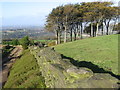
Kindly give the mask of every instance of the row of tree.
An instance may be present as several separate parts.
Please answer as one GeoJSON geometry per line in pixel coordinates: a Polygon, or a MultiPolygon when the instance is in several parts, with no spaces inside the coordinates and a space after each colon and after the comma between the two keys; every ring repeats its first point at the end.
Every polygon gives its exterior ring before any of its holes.
{"type": "Polygon", "coordinates": [[[119,17],[119,7],[115,6],[114,7],[112,2],[100,2],[96,1],[98,2],[84,2],[75,4],[71,4],[63,5],[57,7],[53,9],[51,13],[48,15],[46,24],[46,28],[48,31],[55,32],[56,37],[57,41],[57,44],[60,44],[61,42],[61,37],[64,36],[64,42],[67,42],[68,38],[68,33],[70,37],[71,42],[73,40],[73,36],[74,36],[74,40],[78,39],[76,38],[78,37],[82,39],[83,37],[83,33],[87,33],[92,37],[94,37],[98,35],[98,31],[101,30],[101,35],[105,34],[108,35],[109,35],[110,29],[110,25],[112,21],[113,25],[113,29],[116,24],[119,17]]]}
{"type": "Polygon", "coordinates": [[[2,44],[7,45],[20,45],[19,41],[17,40],[19,39],[14,39],[12,40],[8,40],[10,41],[4,40],[3,39],[2,44]]]}

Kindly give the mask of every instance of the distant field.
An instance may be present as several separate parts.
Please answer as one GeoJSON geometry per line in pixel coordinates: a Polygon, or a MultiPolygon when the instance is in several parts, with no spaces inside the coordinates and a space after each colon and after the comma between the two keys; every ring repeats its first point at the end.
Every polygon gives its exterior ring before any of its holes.
{"type": "Polygon", "coordinates": [[[118,75],[118,35],[109,35],[107,36],[103,36],[91,38],[84,39],[82,40],[78,40],[76,41],[63,44],[62,44],[55,46],[55,50],[60,53],[68,57],[70,57],[76,60],[81,61],[85,61],[90,62],[94,64],[99,66],[100,68],[104,68],[106,70],[113,72],[113,73],[118,75]]]}
{"type": "Polygon", "coordinates": [[[27,50],[23,52],[23,56],[21,58],[17,60],[15,64],[13,66],[10,72],[10,77],[9,75],[8,80],[5,85],[4,88],[45,88],[45,86],[43,78],[39,70],[39,68],[37,64],[36,60],[33,56],[33,55],[30,54],[29,50],[27,50]]]}
{"type": "Polygon", "coordinates": [[[50,42],[55,40],[34,40],[34,42],[50,42]]]}

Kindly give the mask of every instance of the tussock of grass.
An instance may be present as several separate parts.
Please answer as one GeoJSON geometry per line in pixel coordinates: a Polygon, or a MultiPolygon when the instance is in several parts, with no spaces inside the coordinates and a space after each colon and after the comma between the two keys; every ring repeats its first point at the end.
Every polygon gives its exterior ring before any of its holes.
{"type": "Polygon", "coordinates": [[[70,57],[76,60],[80,61],[84,61],[91,62],[96,65],[97,65],[102,68],[104,68],[104,69],[112,72],[118,75],[118,36],[120,36],[120,35],[116,34],[118,35],[110,35],[97,37],[84,39],[82,40],[78,40],[76,41],[63,44],[62,44],[55,46],[55,50],[60,53],[68,57],[70,57]]]}
{"type": "Polygon", "coordinates": [[[21,58],[17,60],[15,64],[13,66],[10,72],[10,77],[9,75],[8,80],[5,85],[4,88],[44,88],[45,86],[43,77],[42,77],[40,72],[39,69],[38,65],[37,64],[36,60],[33,55],[31,55],[29,50],[25,50],[23,53],[21,58]]]}

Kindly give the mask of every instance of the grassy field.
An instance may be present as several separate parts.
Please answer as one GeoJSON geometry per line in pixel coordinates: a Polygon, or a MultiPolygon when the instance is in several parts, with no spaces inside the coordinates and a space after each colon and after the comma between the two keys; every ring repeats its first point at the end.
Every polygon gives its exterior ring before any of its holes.
{"type": "MultiPolygon", "coordinates": [[[[89,62],[93,64],[99,66],[97,67],[103,68],[103,69],[114,73],[114,74],[118,75],[118,35],[110,35],[106,36],[103,36],[91,38],[84,39],[82,40],[78,40],[76,41],[63,44],[62,44],[55,46],[55,50],[60,53],[66,56],[74,59],[78,61],[84,61],[89,62]]],[[[120,76],[120,73],[119,74],[120,76]]]]}
{"type": "Polygon", "coordinates": [[[32,56],[34,55],[31,55],[29,50],[25,50],[22,55],[20,59],[19,58],[13,66],[10,72],[10,74],[8,78],[8,80],[5,85],[4,88],[44,88],[45,86],[44,82],[44,78],[42,77],[40,72],[39,69],[38,65],[37,64],[36,59],[32,56]]]}
{"type": "Polygon", "coordinates": [[[48,42],[55,41],[53,40],[34,40],[34,42],[44,42],[42,43],[48,42]]]}

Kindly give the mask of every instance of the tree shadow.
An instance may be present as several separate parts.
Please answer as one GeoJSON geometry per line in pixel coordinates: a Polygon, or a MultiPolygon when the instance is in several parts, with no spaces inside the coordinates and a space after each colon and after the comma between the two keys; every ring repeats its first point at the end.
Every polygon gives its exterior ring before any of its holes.
{"type": "Polygon", "coordinates": [[[21,58],[22,55],[19,56],[15,57],[17,56],[13,57],[8,58],[11,60],[12,59],[17,59],[21,58]]]}
{"type": "MultiPolygon", "coordinates": [[[[5,63],[10,62],[11,59],[18,59],[22,57],[22,55],[15,57],[8,57],[10,58],[7,57],[5,61],[2,61],[2,70],[4,70],[4,68],[8,65],[5,65],[5,63]]],[[[12,61],[11,60],[11,62],[12,62],[12,61]]]]}
{"type": "Polygon", "coordinates": [[[107,73],[116,78],[120,80],[120,75],[116,75],[113,73],[109,71],[104,70],[106,69],[100,68],[100,67],[96,65],[91,62],[83,61],[74,60],[73,58],[67,57],[62,54],[61,53],[62,58],[67,59],[69,59],[71,63],[75,66],[80,67],[85,67],[90,69],[94,72],[92,73],[107,73]]]}

